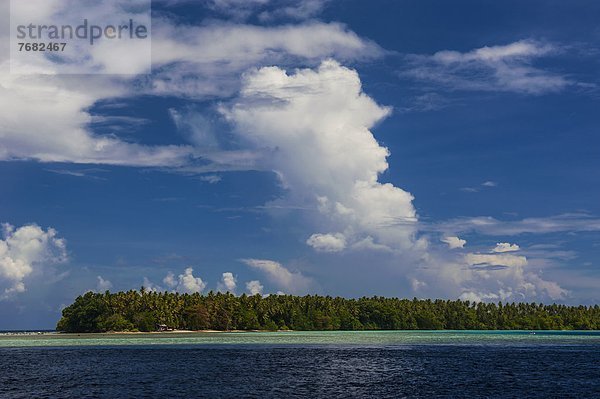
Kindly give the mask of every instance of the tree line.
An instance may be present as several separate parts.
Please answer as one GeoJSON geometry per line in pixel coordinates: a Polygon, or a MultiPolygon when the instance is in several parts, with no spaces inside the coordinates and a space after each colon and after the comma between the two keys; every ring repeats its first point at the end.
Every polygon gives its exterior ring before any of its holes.
{"type": "Polygon", "coordinates": [[[508,330],[512,329],[533,330],[565,329],[570,330],[600,330],[600,306],[569,306],[557,304],[548,305],[532,303],[477,303],[459,300],[404,299],[380,297],[364,297],[357,299],[316,295],[298,296],[287,295],[253,296],[211,292],[206,295],[148,291],[143,288],[138,291],[94,293],[90,292],[76,298],[75,302],[64,309],[57,325],[57,331],[79,333],[117,331],[155,331],[161,326],[171,329],[200,330],[430,330],[444,329],[453,330],[508,330]]]}

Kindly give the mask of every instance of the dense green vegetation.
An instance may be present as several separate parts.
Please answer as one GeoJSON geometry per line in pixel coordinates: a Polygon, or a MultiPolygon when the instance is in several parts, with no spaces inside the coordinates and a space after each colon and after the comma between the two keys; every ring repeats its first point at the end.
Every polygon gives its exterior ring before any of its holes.
{"type": "Polygon", "coordinates": [[[588,307],[584,306],[547,305],[531,303],[473,303],[466,301],[402,299],[378,297],[354,299],[313,296],[272,295],[268,297],[211,293],[207,295],[150,292],[143,290],[113,293],[87,293],[77,298],[73,304],[64,309],[56,330],[68,332],[143,331],[156,331],[159,324],[175,329],[201,330],[205,329],[224,330],[398,330],[431,329],[562,329],[595,330],[600,329],[600,309],[598,305],[588,307]]]}

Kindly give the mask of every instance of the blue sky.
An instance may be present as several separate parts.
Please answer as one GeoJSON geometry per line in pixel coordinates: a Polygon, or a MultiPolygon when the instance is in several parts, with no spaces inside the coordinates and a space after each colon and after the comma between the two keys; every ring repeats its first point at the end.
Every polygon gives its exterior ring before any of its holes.
{"type": "MultiPolygon", "coordinates": [[[[124,290],[141,287],[184,292],[232,291],[236,293],[313,293],[348,296],[376,295],[464,299],[478,301],[528,301],[579,304],[598,303],[600,239],[600,166],[598,128],[599,4],[591,1],[456,1],[334,1],[216,0],[199,2],[168,0],[152,2],[152,75],[64,75],[53,58],[42,61],[49,75],[12,75],[7,72],[7,57],[0,59],[0,218],[4,225],[0,251],[0,329],[52,328],[63,306],[85,291],[124,290]]],[[[90,49],[89,59],[108,71],[116,56],[90,49]]],[[[58,10],[46,10],[36,17],[49,18],[58,10]]],[[[8,36],[8,21],[2,21],[4,42],[8,36]]],[[[120,4],[110,0],[104,12],[120,4]]],[[[83,67],[79,59],[70,67],[83,67]]]]}

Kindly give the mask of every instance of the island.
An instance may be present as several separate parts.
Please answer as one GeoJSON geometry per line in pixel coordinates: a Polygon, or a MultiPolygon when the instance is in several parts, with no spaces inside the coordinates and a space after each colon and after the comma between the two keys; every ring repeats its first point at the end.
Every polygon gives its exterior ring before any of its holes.
{"type": "Polygon", "coordinates": [[[89,292],[76,298],[73,304],[63,309],[62,316],[56,327],[57,331],[72,333],[113,332],[147,332],[167,330],[216,330],[220,331],[243,330],[301,330],[306,331],[325,330],[600,330],[600,306],[569,306],[560,304],[512,303],[477,303],[459,300],[403,299],[374,296],[355,299],[314,295],[299,296],[287,295],[235,295],[230,293],[210,292],[206,295],[151,291],[143,288],[139,290],[112,293],[108,291],[101,293],[89,292]]]}

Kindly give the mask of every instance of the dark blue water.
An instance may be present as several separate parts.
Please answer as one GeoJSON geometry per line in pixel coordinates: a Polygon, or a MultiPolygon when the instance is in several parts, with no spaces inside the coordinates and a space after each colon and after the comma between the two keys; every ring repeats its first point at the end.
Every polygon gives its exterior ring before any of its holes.
{"type": "Polygon", "coordinates": [[[600,398],[600,352],[597,346],[481,346],[423,345],[384,347],[278,346],[208,346],[7,348],[0,349],[0,398],[276,398],[289,397],[318,398],[556,398],[600,398]]]}

